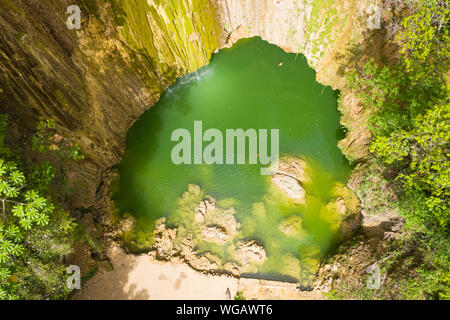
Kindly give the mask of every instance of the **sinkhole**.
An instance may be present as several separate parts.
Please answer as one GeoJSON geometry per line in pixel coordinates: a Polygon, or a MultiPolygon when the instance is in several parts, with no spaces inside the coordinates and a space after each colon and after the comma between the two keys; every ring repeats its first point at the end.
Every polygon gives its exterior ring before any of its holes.
{"type": "Polygon", "coordinates": [[[173,246],[180,249],[187,240],[193,250],[189,254],[208,258],[210,271],[223,271],[238,275],[291,281],[307,281],[311,279],[319,260],[338,244],[341,221],[339,200],[348,206],[345,198],[348,191],[345,186],[350,168],[336,143],[345,136],[339,122],[340,114],[337,109],[338,92],[315,81],[315,71],[309,67],[304,55],[288,53],[258,38],[241,39],[232,48],[224,49],[215,54],[208,65],[191,74],[184,75],[162,95],[158,103],[144,114],[128,132],[125,155],[120,167],[120,179],[118,191],[115,196],[122,214],[136,216],[137,223],[134,231],[125,235],[125,242],[136,251],[154,245],[155,222],[165,221],[167,228],[177,228],[173,246]],[[273,129],[278,130],[279,161],[272,175],[262,175],[260,170],[271,166],[259,161],[261,148],[251,148],[255,141],[246,136],[244,163],[238,161],[239,152],[237,139],[232,153],[226,150],[229,143],[226,138],[226,129],[255,129],[259,145],[261,130],[267,130],[267,154],[275,150],[271,143],[273,129]],[[201,123],[202,135],[210,129],[223,134],[221,143],[217,135],[201,141],[201,152],[210,152],[216,162],[196,163],[194,146],[196,122],[201,123]],[[174,150],[182,140],[174,141],[173,134],[178,128],[190,134],[191,149],[178,153],[178,162],[173,160],[174,150]],[[227,163],[226,155],[232,154],[236,161],[227,163]],[[215,148],[206,148],[216,140],[215,148]]]}

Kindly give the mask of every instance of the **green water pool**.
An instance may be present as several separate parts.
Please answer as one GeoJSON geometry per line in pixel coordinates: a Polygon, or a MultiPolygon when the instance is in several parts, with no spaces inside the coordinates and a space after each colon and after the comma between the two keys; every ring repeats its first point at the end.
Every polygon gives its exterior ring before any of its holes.
{"type": "Polygon", "coordinates": [[[166,216],[169,226],[182,226],[186,232],[196,232],[193,222],[194,212],[182,212],[180,199],[190,184],[201,187],[201,196],[211,195],[221,207],[233,207],[240,226],[233,240],[223,245],[206,241],[194,234],[196,249],[199,253],[210,252],[226,261],[234,261],[233,249],[239,241],[254,239],[264,246],[267,256],[265,262],[249,270],[256,276],[302,279],[312,272],[315,263],[336,244],[336,232],[329,220],[323,218],[322,210],[332,198],[332,188],[339,182],[346,183],[350,168],[336,143],[345,136],[339,123],[340,114],[337,109],[338,92],[315,81],[315,71],[308,66],[305,56],[286,53],[281,49],[258,38],[243,39],[231,48],[222,50],[213,56],[209,65],[192,74],[186,75],[169,88],[156,105],[144,114],[129,131],[125,156],[120,166],[120,183],[116,198],[122,213],[131,214],[137,218],[137,227],[133,235],[128,235],[136,243],[151,245],[153,225],[156,219],[166,216]],[[308,174],[312,181],[304,186],[307,195],[305,204],[296,204],[281,194],[271,192],[271,177],[260,174],[261,164],[187,164],[175,165],[171,159],[172,148],[178,143],[170,140],[174,130],[184,128],[193,133],[194,121],[202,121],[203,129],[214,128],[224,131],[231,128],[279,129],[279,148],[280,156],[302,157],[308,164],[308,174]],[[279,223],[293,217],[297,217],[299,232],[290,236],[280,231],[279,223]],[[289,267],[298,262],[299,267],[289,267]]]}

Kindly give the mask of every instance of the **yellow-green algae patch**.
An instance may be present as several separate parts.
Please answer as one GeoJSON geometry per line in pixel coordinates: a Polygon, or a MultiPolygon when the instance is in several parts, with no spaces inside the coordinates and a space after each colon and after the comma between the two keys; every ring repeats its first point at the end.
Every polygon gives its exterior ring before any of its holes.
{"type": "Polygon", "coordinates": [[[166,67],[176,70],[177,74],[181,75],[187,72],[192,72],[207,64],[214,50],[219,47],[219,40],[221,36],[221,30],[218,22],[216,9],[212,0],[115,0],[120,2],[121,12],[117,13],[124,21],[122,28],[122,33],[128,45],[146,54],[155,62],[155,66],[164,73],[166,67]]]}

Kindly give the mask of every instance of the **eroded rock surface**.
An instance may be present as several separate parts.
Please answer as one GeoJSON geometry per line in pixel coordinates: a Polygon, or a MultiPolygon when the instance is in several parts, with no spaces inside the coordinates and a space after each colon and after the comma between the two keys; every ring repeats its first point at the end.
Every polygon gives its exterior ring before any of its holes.
{"type": "Polygon", "coordinates": [[[195,210],[195,214],[194,221],[201,226],[203,240],[207,241],[220,243],[222,244],[234,238],[238,231],[239,224],[235,218],[235,210],[233,207],[227,208],[221,208],[217,206],[216,201],[212,196],[208,196],[203,200],[201,201],[195,210]]]}
{"type": "Polygon", "coordinates": [[[181,259],[196,270],[206,272],[223,272],[238,276],[250,266],[263,263],[267,259],[264,247],[254,240],[238,243],[237,247],[232,241],[238,233],[240,226],[235,217],[236,210],[232,207],[222,208],[218,206],[215,199],[208,195],[204,195],[199,186],[195,185],[189,185],[188,190],[184,193],[179,202],[184,219],[192,221],[185,221],[190,227],[181,226],[176,229],[167,228],[165,218],[157,219],[154,235],[154,247],[155,257],[165,260],[181,259]],[[237,262],[224,262],[217,256],[209,252],[198,254],[195,249],[196,243],[200,240],[221,245],[229,245],[236,255],[237,262]]]}
{"type": "Polygon", "coordinates": [[[370,241],[374,242],[389,239],[397,239],[400,237],[403,223],[404,219],[395,213],[385,213],[387,214],[375,215],[365,215],[363,219],[362,225],[362,229],[364,234],[370,241]]]}
{"type": "Polygon", "coordinates": [[[229,239],[230,238],[226,231],[224,229],[219,226],[211,225],[207,225],[209,226],[203,226],[202,229],[202,237],[205,241],[214,242],[221,244],[222,244],[226,243],[229,239]]]}
{"type": "Polygon", "coordinates": [[[290,176],[283,174],[275,174],[272,178],[272,182],[290,198],[297,203],[305,203],[306,201],[305,196],[306,198],[306,193],[304,189],[301,185],[298,180],[290,176]]]}
{"type": "MultiPolygon", "coordinates": [[[[160,220],[155,230],[155,245],[156,257],[167,260],[178,257],[197,270],[207,272],[224,272],[237,276],[246,272],[256,272],[258,266],[264,263],[267,259],[266,251],[263,245],[257,241],[252,239],[235,243],[235,239],[239,232],[240,226],[235,217],[236,211],[230,204],[225,208],[219,206],[214,197],[205,194],[198,185],[189,185],[188,189],[179,200],[179,205],[182,222],[178,229],[165,228],[165,219],[160,220]],[[225,261],[210,252],[199,254],[195,248],[203,241],[222,246],[234,257],[225,261]]],[[[355,193],[343,184],[337,183],[331,193],[332,197],[328,204],[325,203],[319,213],[324,220],[329,222],[340,237],[346,239],[354,235],[360,226],[361,220],[359,201],[355,193]]],[[[306,161],[291,157],[285,157],[280,161],[279,168],[272,179],[272,183],[280,182],[279,189],[292,199],[292,194],[282,178],[278,180],[277,177],[285,177],[292,179],[304,195],[306,193],[302,186],[312,180],[308,175],[306,161]]],[[[279,271],[294,278],[302,277],[309,278],[317,267],[318,262],[315,258],[319,249],[308,252],[302,252],[302,265],[298,258],[293,256],[284,257],[284,269],[279,271]]],[[[305,234],[302,218],[296,214],[282,219],[277,228],[288,237],[302,238],[305,234]]],[[[255,208],[266,214],[263,203],[256,203],[255,208]]]]}
{"type": "Polygon", "coordinates": [[[302,184],[309,182],[310,180],[306,172],[307,167],[306,162],[301,159],[292,157],[285,157],[279,160],[278,168],[274,169],[275,173],[272,177],[272,183],[287,196],[295,202],[298,203],[306,203],[306,192],[302,184]]]}
{"type": "Polygon", "coordinates": [[[167,219],[161,218],[154,224],[156,225],[154,233],[154,238],[155,242],[154,247],[156,249],[157,257],[165,259],[168,259],[175,254],[177,250],[174,247],[175,240],[177,235],[177,229],[171,229],[167,228],[165,223],[167,219]]]}
{"type": "Polygon", "coordinates": [[[267,258],[265,250],[263,246],[253,239],[248,241],[241,242],[238,244],[238,248],[235,252],[235,255],[243,267],[244,271],[252,264],[262,264],[267,258]]]}
{"type": "Polygon", "coordinates": [[[362,217],[361,213],[359,200],[355,192],[352,191],[352,190],[340,183],[337,183],[332,192],[332,193],[335,198],[327,205],[327,209],[331,210],[337,214],[335,222],[339,224],[340,236],[344,239],[348,239],[355,235],[357,231],[361,225],[362,217]]]}

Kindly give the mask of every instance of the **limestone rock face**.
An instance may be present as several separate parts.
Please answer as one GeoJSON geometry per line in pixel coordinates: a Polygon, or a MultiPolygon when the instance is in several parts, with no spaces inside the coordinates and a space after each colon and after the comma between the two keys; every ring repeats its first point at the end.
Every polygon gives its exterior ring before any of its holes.
{"type": "Polygon", "coordinates": [[[2,103],[14,108],[23,130],[34,130],[39,116],[55,120],[59,131],[80,145],[86,160],[70,164],[69,181],[74,190],[83,190],[74,197],[74,206],[89,208],[96,199],[95,193],[100,182],[100,171],[119,163],[124,153],[126,132],[141,115],[158,101],[160,96],[176,79],[207,64],[213,52],[220,47],[224,36],[218,20],[213,1],[204,1],[198,6],[198,1],[184,0],[170,4],[170,10],[165,2],[141,0],[133,2],[123,1],[91,1],[34,0],[0,1],[0,24],[3,28],[0,37],[0,86],[2,90],[2,103]],[[81,30],[71,30],[66,25],[68,4],[77,4],[81,10],[81,30]],[[87,172],[83,176],[75,172],[87,172]]]}

